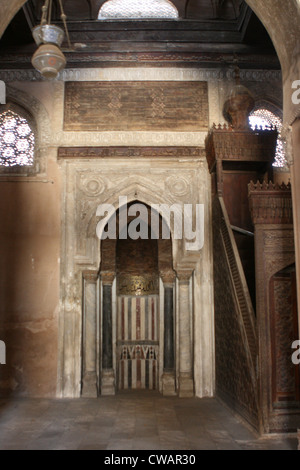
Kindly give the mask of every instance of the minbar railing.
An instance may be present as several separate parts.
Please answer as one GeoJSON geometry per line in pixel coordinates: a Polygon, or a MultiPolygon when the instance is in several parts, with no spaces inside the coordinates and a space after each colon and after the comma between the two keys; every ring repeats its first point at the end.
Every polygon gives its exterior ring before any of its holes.
{"type": "Polygon", "coordinates": [[[238,308],[239,322],[243,331],[244,331],[245,343],[244,343],[252,372],[251,376],[256,390],[257,365],[258,345],[256,326],[256,319],[241,260],[225,206],[223,199],[219,196],[218,200],[219,200],[220,222],[220,231],[226,256],[226,257],[238,308]]]}

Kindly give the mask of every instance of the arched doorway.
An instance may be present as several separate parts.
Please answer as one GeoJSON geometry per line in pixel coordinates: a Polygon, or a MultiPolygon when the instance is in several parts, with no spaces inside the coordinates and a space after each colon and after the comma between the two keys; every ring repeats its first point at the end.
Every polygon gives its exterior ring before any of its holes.
{"type": "MultiPolygon", "coordinates": [[[[60,312],[60,350],[58,395],[65,397],[95,397],[100,394],[115,394],[117,385],[116,330],[117,311],[116,246],[118,236],[104,241],[99,233],[98,227],[105,214],[99,215],[99,208],[108,207],[111,218],[124,204],[121,200],[126,199],[128,204],[140,201],[147,207],[155,208],[171,228],[172,237],[168,239],[157,238],[158,248],[159,292],[159,391],[164,395],[177,394],[181,397],[212,396],[214,391],[214,317],[212,297],[212,242],[209,229],[211,221],[210,183],[206,173],[205,155],[202,149],[195,149],[192,156],[190,148],[168,148],[161,151],[143,147],[135,149],[146,157],[131,157],[129,169],[124,179],[124,162],[119,153],[111,158],[80,160],[76,158],[63,162],[65,181],[63,192],[65,225],[62,236],[62,274],[61,278],[62,308],[60,312]],[[193,209],[193,229],[198,226],[197,239],[205,241],[202,248],[193,245],[193,236],[189,231],[186,237],[176,239],[174,225],[177,215],[184,224],[184,209],[186,204],[193,209]],[[198,213],[203,209],[203,224],[198,213]],[[174,326],[173,335],[171,326],[163,328],[161,324],[174,326]],[[166,206],[170,213],[170,222],[165,210],[166,206]],[[180,158],[180,176],[177,170],[180,158]],[[163,244],[168,244],[168,251],[163,244]]],[[[119,148],[116,152],[128,152],[127,148],[119,148]]]]}
{"type": "Polygon", "coordinates": [[[101,251],[100,277],[102,281],[102,307],[100,311],[101,318],[99,322],[102,326],[100,355],[99,388],[101,394],[111,394],[114,390],[159,390],[166,394],[175,394],[175,333],[174,289],[175,273],[172,266],[172,238],[162,239],[162,229],[163,221],[161,216],[157,216],[158,223],[157,227],[153,227],[150,207],[136,201],[117,211],[113,216],[116,226],[116,239],[102,239],[101,251]]]}
{"type": "Polygon", "coordinates": [[[297,320],[297,300],[296,277],[296,271],[295,264],[292,264],[274,274],[269,281],[270,313],[270,341],[272,360],[272,374],[271,378],[272,392],[272,403],[274,408],[278,407],[284,403],[297,403],[300,399],[300,386],[299,368],[295,367],[291,360],[291,346],[299,336],[297,320]]]}
{"type": "Polygon", "coordinates": [[[117,390],[136,389],[158,390],[159,368],[159,282],[158,259],[158,241],[152,238],[147,221],[141,221],[140,232],[145,232],[146,240],[140,237],[135,240],[128,237],[130,221],[121,232],[116,245],[117,308],[117,390]]]}

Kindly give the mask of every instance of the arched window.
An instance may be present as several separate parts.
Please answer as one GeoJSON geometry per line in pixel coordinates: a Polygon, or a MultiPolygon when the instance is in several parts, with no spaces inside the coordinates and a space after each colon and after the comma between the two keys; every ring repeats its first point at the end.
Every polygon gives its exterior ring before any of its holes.
{"type": "Polygon", "coordinates": [[[27,119],[14,111],[9,109],[0,112],[0,167],[4,168],[25,167],[32,167],[34,164],[35,136],[32,127],[27,119]]]}
{"type": "Polygon", "coordinates": [[[282,137],[282,130],[283,126],[282,119],[274,114],[274,113],[264,108],[260,108],[253,111],[250,115],[249,120],[251,128],[255,131],[255,128],[270,129],[271,127],[275,128],[276,126],[278,132],[278,136],[276,152],[275,159],[273,166],[279,168],[283,168],[287,167],[287,161],[285,153],[284,145],[284,141],[282,137]]]}
{"type": "Polygon", "coordinates": [[[178,19],[178,11],[171,1],[167,0],[109,0],[104,3],[99,12],[98,18],[99,20],[114,19],[178,19]]]}

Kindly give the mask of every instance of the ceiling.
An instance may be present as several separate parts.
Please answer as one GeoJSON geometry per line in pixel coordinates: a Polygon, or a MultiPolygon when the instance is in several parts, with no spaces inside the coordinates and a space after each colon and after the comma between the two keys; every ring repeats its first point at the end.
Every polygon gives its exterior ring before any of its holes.
{"type": "MultiPolygon", "coordinates": [[[[240,68],[261,68],[280,69],[280,65],[274,48],[265,28],[247,4],[242,0],[172,0],[179,13],[179,20],[143,20],[101,21],[97,20],[99,10],[106,0],[63,0],[72,47],[71,51],[64,43],[63,49],[67,58],[68,67],[125,66],[149,65],[174,66],[206,66],[227,65],[237,60],[240,68]]],[[[36,48],[31,32],[32,27],[39,24],[44,0],[28,0],[12,21],[0,41],[0,69],[31,68],[31,57],[36,48]]],[[[52,21],[61,24],[58,0],[53,0],[53,10],[52,21]]]]}

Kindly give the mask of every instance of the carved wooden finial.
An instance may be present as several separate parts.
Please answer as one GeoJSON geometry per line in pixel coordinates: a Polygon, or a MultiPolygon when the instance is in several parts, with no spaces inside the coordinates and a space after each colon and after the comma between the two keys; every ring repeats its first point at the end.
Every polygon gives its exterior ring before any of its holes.
{"type": "Polygon", "coordinates": [[[241,85],[235,85],[231,91],[228,98],[225,102],[223,109],[223,113],[224,117],[235,130],[250,130],[249,120],[249,116],[255,105],[255,101],[253,97],[247,88],[241,85]]]}

